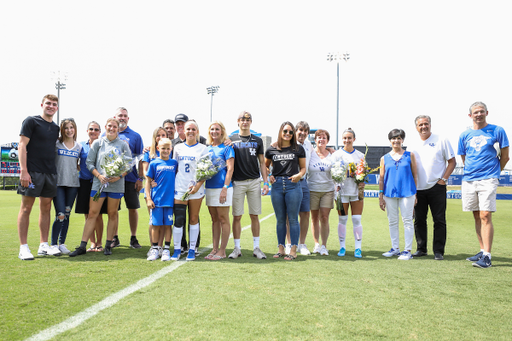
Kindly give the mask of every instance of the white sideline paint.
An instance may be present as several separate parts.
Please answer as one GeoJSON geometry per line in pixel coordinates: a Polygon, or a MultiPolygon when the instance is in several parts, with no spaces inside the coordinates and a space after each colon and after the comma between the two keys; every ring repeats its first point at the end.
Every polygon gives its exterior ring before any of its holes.
{"type": "MultiPolygon", "coordinates": [[[[131,294],[147,286],[183,265],[189,263],[184,260],[186,258],[181,258],[181,259],[147,277],[140,280],[134,284],[106,298],[94,305],[75,315],[56,325],[46,329],[38,333],[27,339],[27,341],[38,341],[49,340],[64,332],[76,327],[83,323],[103,310],[112,306],[122,299],[131,294]]],[[[274,215],[274,212],[261,219],[260,218],[260,223],[274,215]]],[[[211,243],[210,245],[200,250],[201,253],[213,247],[211,243]]],[[[242,228],[243,231],[251,227],[249,225],[242,228]]]]}

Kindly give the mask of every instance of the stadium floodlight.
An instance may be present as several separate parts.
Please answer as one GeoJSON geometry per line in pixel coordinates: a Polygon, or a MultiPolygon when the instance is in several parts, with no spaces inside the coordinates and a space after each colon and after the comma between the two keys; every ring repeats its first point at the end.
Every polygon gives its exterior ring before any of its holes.
{"type": "Polygon", "coordinates": [[[211,86],[206,88],[207,90],[207,94],[210,95],[211,93],[211,99],[210,116],[210,122],[212,122],[212,115],[213,97],[215,93],[217,93],[220,88],[220,86],[211,86]]]}
{"type": "Polygon", "coordinates": [[[331,62],[334,61],[337,63],[337,102],[336,123],[336,149],[338,149],[339,143],[338,128],[339,130],[339,62],[343,59],[346,63],[350,58],[350,53],[346,52],[342,54],[338,52],[339,53],[328,53],[327,56],[327,61],[331,62]]]}
{"type": "Polygon", "coordinates": [[[62,90],[66,89],[66,84],[63,82],[67,82],[68,76],[67,72],[63,72],[62,75],[60,71],[55,71],[53,72],[52,73],[52,79],[55,83],[55,87],[57,90],[57,96],[59,101],[58,105],[57,116],[57,125],[60,125],[59,117],[61,107],[60,98],[60,90],[62,90]]]}

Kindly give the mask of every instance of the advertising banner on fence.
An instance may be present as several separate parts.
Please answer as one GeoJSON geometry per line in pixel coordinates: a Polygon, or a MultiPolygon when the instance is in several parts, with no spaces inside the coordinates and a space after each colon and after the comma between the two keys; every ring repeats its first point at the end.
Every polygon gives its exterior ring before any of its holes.
{"type": "Polygon", "coordinates": [[[1,176],[6,177],[19,177],[20,169],[19,165],[18,152],[18,142],[11,142],[13,143],[1,144],[1,176]]]}

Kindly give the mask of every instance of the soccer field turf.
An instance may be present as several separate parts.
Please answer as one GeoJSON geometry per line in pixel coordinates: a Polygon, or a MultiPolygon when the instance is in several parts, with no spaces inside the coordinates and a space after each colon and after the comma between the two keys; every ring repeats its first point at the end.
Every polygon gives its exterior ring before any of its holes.
{"type": "MultiPolygon", "coordinates": [[[[104,340],[109,339],[128,340],[165,339],[206,340],[269,340],[409,339],[428,340],[509,340],[512,333],[512,262],[511,201],[498,201],[498,210],[493,216],[495,228],[492,269],[476,269],[465,259],[479,251],[471,212],[462,212],[460,200],[448,200],[448,239],[444,261],[434,261],[431,249],[432,224],[429,220],[429,256],[404,262],[380,256],[391,247],[386,215],[378,208],[377,199],[366,198],[363,216],[363,259],[353,258],[354,244],[350,220],[347,233],[347,256],[338,258],[337,215],[333,210],[330,217],[331,232],[328,243],[329,256],[300,256],[292,262],[271,258],[277,250],[275,219],[269,197],[263,198],[263,213],[260,218],[272,215],[261,223],[261,247],[269,259],[258,260],[252,256],[252,236],[249,228],[242,232],[242,257],[235,260],[207,261],[203,259],[208,249],[194,262],[146,262],[146,253],[149,247],[146,208],[140,210],[138,237],[143,249],[130,249],[127,211],[123,208],[120,214],[120,246],[108,257],[99,252],[77,257],[38,257],[33,261],[22,261],[17,258],[19,247],[16,223],[20,199],[14,192],[0,191],[1,270],[0,293],[0,340],[23,340],[35,335],[39,340],[46,339],[40,332],[64,321],[75,321],[74,327],[59,326],[53,340],[104,340]]],[[[67,244],[70,249],[79,244],[83,229],[83,215],[72,214],[67,244]]],[[[31,216],[29,243],[32,253],[36,256],[39,240],[37,200],[31,216]]],[[[211,244],[211,227],[207,207],[201,209],[201,250],[211,244]]],[[[313,241],[309,232],[306,244],[312,251],[313,241]]],[[[248,215],[244,215],[242,226],[249,225],[248,215]]],[[[227,252],[231,252],[234,243],[230,239],[227,252]]],[[[401,244],[403,248],[403,231],[401,226],[401,244]]]]}

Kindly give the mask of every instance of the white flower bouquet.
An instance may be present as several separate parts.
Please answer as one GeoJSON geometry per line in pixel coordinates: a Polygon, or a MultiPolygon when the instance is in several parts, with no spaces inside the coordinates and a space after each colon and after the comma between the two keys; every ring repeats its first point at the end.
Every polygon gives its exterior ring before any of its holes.
{"type": "MultiPolygon", "coordinates": [[[[127,173],[131,171],[133,166],[139,162],[141,156],[133,158],[129,156],[124,153],[120,153],[117,148],[113,148],[101,156],[100,163],[100,167],[101,168],[97,169],[100,173],[108,178],[119,177],[124,173],[127,173]]],[[[94,201],[98,201],[102,192],[108,187],[109,183],[101,184],[100,188],[94,196],[93,199],[94,201]]]]}
{"type": "Polygon", "coordinates": [[[190,191],[198,182],[207,180],[212,178],[219,172],[226,167],[226,162],[222,158],[216,157],[213,152],[209,152],[209,153],[203,156],[198,159],[196,165],[195,180],[190,181],[189,185],[189,189],[186,191],[181,200],[183,201],[187,201],[190,195],[190,191]]]}
{"type": "Polygon", "coordinates": [[[341,199],[341,194],[343,187],[344,180],[347,178],[348,165],[343,162],[343,160],[339,160],[332,163],[331,169],[331,174],[332,178],[336,184],[340,187],[336,194],[336,206],[337,210],[343,213],[344,212],[343,205],[341,199]]]}

